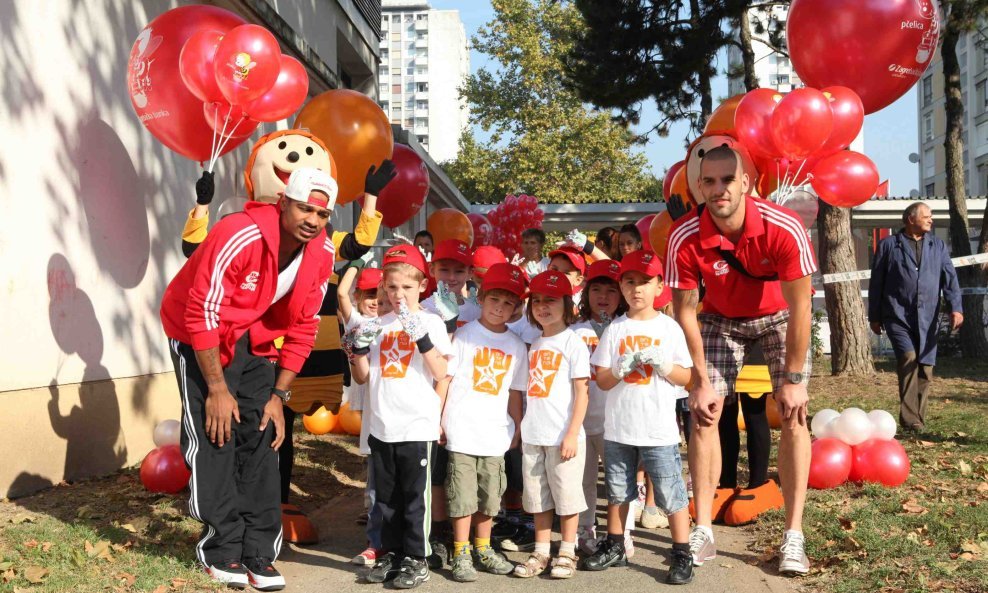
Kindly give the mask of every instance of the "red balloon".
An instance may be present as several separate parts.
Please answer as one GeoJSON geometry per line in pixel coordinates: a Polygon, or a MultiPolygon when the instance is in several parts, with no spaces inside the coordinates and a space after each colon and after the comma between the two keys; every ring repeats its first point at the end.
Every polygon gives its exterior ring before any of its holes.
{"type": "MultiPolygon", "coordinates": [[[[169,10],[151,21],[139,34],[132,48],[128,63],[128,89],[133,107],[139,119],[152,135],[170,149],[187,158],[197,161],[206,161],[211,155],[213,133],[203,117],[203,101],[190,92],[180,76],[180,55],[184,45],[196,32],[204,30],[228,31],[245,23],[242,18],[226,10],[212,6],[190,5],[169,10]]],[[[232,150],[240,143],[232,140],[223,152],[232,150]]]]}
{"type": "Polygon", "coordinates": [[[877,441],[873,438],[852,447],[852,466],[847,480],[858,484],[866,480],[867,476],[871,475],[871,468],[868,464],[868,460],[866,454],[867,450],[877,441]]]}
{"type": "Polygon", "coordinates": [[[860,96],[866,113],[873,113],[892,103],[917,82],[932,61],[939,37],[939,9],[937,0],[793,0],[788,14],[787,41],[793,66],[805,85],[818,88],[840,85],[850,88],[860,96]]]}
{"type": "Polygon", "coordinates": [[[202,30],[193,34],[185,43],[180,53],[179,64],[181,78],[186,86],[196,97],[205,102],[216,102],[225,100],[215,80],[214,69],[214,58],[216,50],[224,35],[224,31],[212,30],[202,30]]]}
{"type": "Polygon", "coordinates": [[[841,151],[823,159],[814,167],[810,183],[821,199],[834,206],[845,207],[853,207],[864,203],[874,195],[879,183],[879,176],[876,166],[866,155],[852,151],[841,151]]]}
{"type": "MultiPolygon", "coordinates": [[[[393,229],[405,223],[418,213],[424,204],[429,192],[430,183],[428,169],[423,160],[408,146],[395,143],[392,158],[398,175],[383,189],[378,197],[377,208],[382,214],[382,224],[393,229]]],[[[363,195],[359,200],[363,204],[363,195]]]]}
{"type": "Polygon", "coordinates": [[[486,216],[478,213],[468,213],[467,216],[473,225],[474,233],[473,249],[483,246],[491,245],[494,233],[493,226],[486,216]]]}
{"type": "Polygon", "coordinates": [[[771,135],[774,144],[782,156],[793,160],[805,158],[821,148],[831,135],[833,124],[833,115],[828,98],[821,91],[811,88],[802,88],[793,91],[785,96],[777,105],[771,117],[771,135]]]}
{"type": "Polygon", "coordinates": [[[273,122],[281,120],[296,112],[301,106],[308,94],[309,80],[305,68],[298,60],[286,55],[282,55],[280,72],[273,86],[263,95],[244,106],[244,110],[252,119],[263,122],[273,122]]]}
{"type": "Polygon", "coordinates": [[[222,100],[221,102],[203,103],[203,115],[211,129],[219,135],[231,138],[230,142],[249,137],[258,127],[259,122],[253,120],[244,114],[242,109],[238,106],[232,106],[222,100]]]}
{"type": "Polygon", "coordinates": [[[836,438],[824,438],[813,441],[811,448],[812,454],[808,482],[809,488],[820,489],[826,489],[835,487],[845,482],[850,474],[852,463],[852,451],[850,446],[836,438]]]}
{"type": "Polygon", "coordinates": [[[828,97],[833,115],[833,127],[830,137],[818,152],[822,157],[847,148],[860,132],[863,125],[864,108],[860,98],[853,90],[840,86],[830,86],[821,90],[828,97]]]}
{"type": "Polygon", "coordinates": [[[140,469],[140,478],[142,483],[148,491],[174,494],[185,488],[189,481],[191,475],[178,445],[166,445],[152,450],[142,461],[140,469]]]}
{"type": "Polygon", "coordinates": [[[647,250],[652,250],[649,237],[649,232],[652,221],[656,215],[654,214],[649,214],[638,220],[635,224],[638,230],[642,240],[642,249],[647,250]]]}
{"type": "Polygon", "coordinates": [[[666,172],[663,181],[663,186],[662,191],[664,200],[668,202],[671,194],[672,181],[678,171],[686,164],[685,159],[673,164],[666,172]]]}
{"type": "Polygon", "coordinates": [[[886,486],[893,487],[900,485],[908,478],[911,466],[908,456],[903,446],[897,440],[875,440],[863,453],[863,463],[868,470],[864,477],[866,481],[881,483],[886,486]]]}
{"type": "Polygon", "coordinates": [[[747,92],[738,104],[735,114],[735,131],[739,138],[754,156],[776,157],[781,155],[773,140],[771,130],[771,122],[772,116],[778,104],[782,99],[782,94],[774,89],[760,88],[747,92]]]}
{"type": "Polygon", "coordinates": [[[216,50],[214,61],[214,69],[215,79],[220,91],[229,103],[236,105],[244,105],[260,97],[273,87],[281,69],[281,52],[277,41],[273,34],[260,25],[248,24],[231,29],[223,38],[216,50]]]}
{"type": "Polygon", "coordinates": [[[791,185],[802,185],[806,183],[819,160],[815,156],[795,161],[785,158],[770,158],[760,157],[754,160],[758,171],[758,179],[756,187],[760,196],[765,198],[784,181],[791,185]]]}

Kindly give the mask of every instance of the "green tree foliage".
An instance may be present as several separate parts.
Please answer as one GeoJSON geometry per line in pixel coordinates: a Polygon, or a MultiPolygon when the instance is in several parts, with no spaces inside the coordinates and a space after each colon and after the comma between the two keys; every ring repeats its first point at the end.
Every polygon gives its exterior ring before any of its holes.
{"type": "Polygon", "coordinates": [[[493,0],[495,16],[472,40],[474,48],[492,57],[498,63],[497,69],[482,69],[468,79],[460,93],[470,106],[472,124],[479,125],[491,138],[482,142],[469,130],[462,133],[459,157],[443,167],[467,198],[476,203],[498,202],[508,193],[530,193],[545,203],[629,202],[658,201],[662,190],[647,168],[646,157],[635,149],[635,135],[607,114],[587,106],[563,81],[563,64],[583,26],[582,18],[571,2],[556,0],[493,0]]]}

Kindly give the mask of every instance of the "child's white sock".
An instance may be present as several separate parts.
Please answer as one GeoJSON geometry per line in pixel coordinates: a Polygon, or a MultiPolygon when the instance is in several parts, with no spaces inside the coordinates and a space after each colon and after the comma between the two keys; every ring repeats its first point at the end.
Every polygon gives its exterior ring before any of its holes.
{"type": "Polygon", "coordinates": [[[548,556],[550,555],[550,542],[535,542],[535,548],[534,552],[548,556]]]}
{"type": "Polygon", "coordinates": [[[569,542],[561,541],[559,551],[560,555],[566,554],[571,555],[575,555],[575,549],[576,545],[575,542],[569,542]]]}

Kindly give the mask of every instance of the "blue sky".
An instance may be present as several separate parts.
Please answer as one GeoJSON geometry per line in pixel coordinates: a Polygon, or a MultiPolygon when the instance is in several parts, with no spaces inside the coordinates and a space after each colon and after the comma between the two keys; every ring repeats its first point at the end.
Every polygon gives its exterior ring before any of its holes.
{"type": "MultiPolygon", "coordinates": [[[[864,134],[865,152],[876,164],[882,179],[889,179],[891,195],[907,195],[918,186],[918,167],[908,161],[909,153],[917,151],[918,131],[916,91],[915,87],[898,100],[878,113],[866,117],[864,134]]],[[[688,132],[688,124],[677,124],[672,127],[668,138],[659,138],[654,135],[643,149],[655,174],[661,175],[666,168],[682,158],[685,152],[684,139],[688,132]]],[[[478,29],[493,18],[493,12],[488,0],[431,0],[431,5],[438,9],[459,9],[468,37],[473,36],[478,29]]],[[[659,120],[653,104],[646,105],[640,127],[647,130],[659,120]]],[[[493,65],[486,55],[471,51],[471,69],[474,73],[480,68],[493,65]]],[[[722,77],[714,82],[713,92],[715,101],[728,95],[726,79],[722,77]]]]}

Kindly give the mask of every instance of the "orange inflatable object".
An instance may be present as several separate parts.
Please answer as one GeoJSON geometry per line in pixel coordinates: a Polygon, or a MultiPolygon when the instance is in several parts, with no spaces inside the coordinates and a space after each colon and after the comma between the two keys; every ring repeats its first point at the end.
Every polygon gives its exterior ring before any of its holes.
{"type": "Polygon", "coordinates": [[[742,489],[736,493],[730,504],[726,506],[723,516],[723,522],[729,526],[736,526],[754,522],[762,513],[771,510],[784,508],[784,501],[780,487],[770,478],[764,485],[751,489],[742,489]]]}
{"type": "Polygon", "coordinates": [[[766,414],[770,428],[775,429],[781,429],[782,422],[782,418],[776,399],[774,398],[774,394],[769,394],[766,403],[766,414]]]}
{"type": "Polygon", "coordinates": [[[306,517],[296,505],[282,503],[282,521],[284,541],[304,545],[310,545],[318,543],[318,534],[317,530],[310,520],[306,517]]]}
{"type": "Polygon", "coordinates": [[[306,128],[326,144],[334,158],[339,172],[339,196],[336,204],[346,204],[363,195],[365,178],[370,166],[380,166],[383,161],[392,157],[394,142],[390,123],[386,114],[370,97],[353,90],[330,90],[315,97],[302,109],[294,124],[294,128],[306,128]]]}
{"type": "Polygon", "coordinates": [[[686,167],[684,166],[677,171],[673,177],[672,183],[670,187],[670,197],[674,195],[679,195],[684,204],[691,204],[695,207],[696,203],[689,189],[686,174],[686,167]]]}
{"type": "Polygon", "coordinates": [[[716,108],[708,119],[704,128],[704,133],[717,130],[726,131],[732,131],[735,129],[734,118],[737,107],[744,95],[743,93],[726,99],[716,108]]]}
{"type": "Polygon", "coordinates": [[[669,232],[673,222],[671,216],[666,210],[657,214],[652,220],[648,231],[649,241],[653,251],[661,257],[664,261],[666,257],[667,244],[669,232]]]}
{"type": "Polygon", "coordinates": [[[734,132],[720,130],[706,133],[695,140],[689,146],[686,159],[686,165],[680,170],[684,170],[689,194],[694,204],[701,203],[703,199],[700,189],[700,168],[703,156],[708,151],[720,146],[726,146],[737,152],[741,157],[743,171],[749,176],[749,193],[755,189],[758,177],[758,170],[747,148],[735,136],[734,132]]]}
{"type": "Polygon", "coordinates": [[[337,416],[321,405],[315,412],[303,416],[303,425],[308,432],[315,435],[322,435],[330,433],[337,426],[338,422],[337,416]]]}
{"type": "Polygon", "coordinates": [[[441,241],[449,239],[457,239],[469,245],[473,245],[473,226],[468,217],[461,211],[451,208],[444,208],[435,211],[427,218],[427,229],[433,236],[434,245],[438,245],[441,241]]]}
{"type": "Polygon", "coordinates": [[[346,434],[355,436],[359,436],[361,431],[362,415],[360,411],[355,411],[350,409],[349,403],[344,403],[340,408],[338,415],[338,425],[342,427],[346,434]]]}

